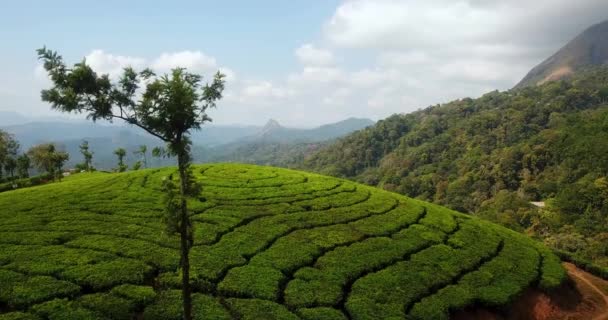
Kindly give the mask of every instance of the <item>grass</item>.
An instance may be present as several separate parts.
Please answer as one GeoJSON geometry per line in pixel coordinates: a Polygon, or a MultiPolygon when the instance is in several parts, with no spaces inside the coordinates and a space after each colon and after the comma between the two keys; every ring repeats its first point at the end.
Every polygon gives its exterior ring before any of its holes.
{"type": "MultiPolygon", "coordinates": [[[[195,174],[205,187],[200,197],[189,200],[195,228],[195,244],[191,254],[194,312],[197,319],[446,319],[454,311],[472,305],[503,306],[531,285],[549,290],[560,285],[566,276],[558,258],[543,246],[524,236],[495,225],[431,204],[343,180],[278,168],[231,164],[195,166],[195,174]]],[[[180,296],[178,238],[165,235],[162,223],[161,178],[175,172],[173,167],[118,174],[80,174],[57,183],[0,193],[0,319],[130,319],[138,316],[147,319],[180,319],[180,296]]]]}

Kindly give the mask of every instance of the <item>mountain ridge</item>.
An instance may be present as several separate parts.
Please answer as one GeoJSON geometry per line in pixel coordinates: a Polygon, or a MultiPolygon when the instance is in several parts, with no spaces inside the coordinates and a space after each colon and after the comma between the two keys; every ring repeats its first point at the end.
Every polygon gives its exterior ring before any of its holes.
{"type": "Polygon", "coordinates": [[[608,19],[589,27],[551,56],[532,69],[514,88],[520,88],[528,86],[541,84],[550,81],[559,80],[568,77],[586,67],[600,65],[608,63],[608,19]]]}

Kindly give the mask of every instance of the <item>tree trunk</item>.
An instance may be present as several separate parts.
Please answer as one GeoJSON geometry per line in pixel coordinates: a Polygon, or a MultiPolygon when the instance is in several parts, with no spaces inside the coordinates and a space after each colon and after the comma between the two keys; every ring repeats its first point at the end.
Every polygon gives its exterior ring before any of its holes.
{"type": "Polygon", "coordinates": [[[189,258],[190,243],[189,238],[189,221],[186,199],[187,179],[188,179],[187,172],[188,161],[185,158],[184,154],[180,153],[178,156],[178,167],[180,178],[180,198],[181,203],[180,228],[181,263],[182,273],[182,287],[183,309],[183,316],[184,320],[192,320],[192,308],[190,280],[189,273],[190,269],[189,258]]]}

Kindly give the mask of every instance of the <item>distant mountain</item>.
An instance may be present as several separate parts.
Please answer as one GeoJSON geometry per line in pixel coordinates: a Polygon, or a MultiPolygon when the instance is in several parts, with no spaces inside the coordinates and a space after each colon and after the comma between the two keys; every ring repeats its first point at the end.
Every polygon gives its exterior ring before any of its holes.
{"type": "Polygon", "coordinates": [[[324,125],[310,129],[287,128],[281,125],[275,119],[270,119],[263,128],[252,135],[228,144],[218,146],[208,150],[212,154],[205,160],[213,162],[235,162],[290,167],[300,162],[311,153],[338,138],[373,125],[374,121],[369,119],[349,118],[342,121],[324,125]]]}
{"type": "Polygon", "coordinates": [[[275,136],[280,133],[284,131],[294,130],[297,131],[297,129],[290,129],[282,127],[276,120],[272,119],[270,119],[260,131],[255,134],[255,137],[263,139],[275,136]]]}
{"type": "Polygon", "coordinates": [[[4,111],[0,110],[0,126],[4,126],[15,125],[24,123],[28,122],[28,119],[24,116],[16,112],[8,111],[4,111]]]}
{"type": "Polygon", "coordinates": [[[234,142],[257,133],[262,128],[258,126],[220,125],[205,125],[200,130],[192,131],[192,139],[194,144],[199,145],[203,145],[211,147],[234,142]]]}
{"type": "MultiPolygon", "coordinates": [[[[292,159],[297,153],[299,159],[319,147],[321,142],[333,139],[373,124],[373,120],[353,118],[311,129],[299,129],[283,127],[275,120],[270,120],[264,127],[231,125],[227,126],[208,125],[199,130],[192,132],[193,147],[193,158],[195,162],[226,161],[234,161],[265,164],[287,164],[286,159],[292,159]]],[[[19,142],[23,152],[35,144],[54,142],[70,154],[70,159],[66,165],[70,167],[82,161],[78,147],[84,138],[88,140],[91,150],[95,153],[93,165],[100,169],[109,170],[117,164],[113,151],[120,147],[127,149],[126,163],[131,164],[140,159],[132,154],[141,145],[147,145],[149,150],[156,146],[163,146],[162,142],[136,127],[114,125],[78,120],[70,121],[43,121],[12,125],[0,125],[0,128],[14,135],[19,142]]],[[[170,160],[155,160],[150,165],[163,165],[172,164],[170,160]]]]}
{"type": "Polygon", "coordinates": [[[349,118],[339,122],[323,125],[315,128],[309,129],[288,128],[281,125],[275,119],[270,119],[263,128],[254,134],[236,142],[240,144],[244,143],[261,142],[287,143],[294,142],[316,142],[330,140],[364,128],[373,125],[375,122],[369,119],[353,118],[349,118]]]}
{"type": "MultiPolygon", "coordinates": [[[[136,135],[145,136],[149,135],[144,131],[134,126],[118,125],[114,125],[77,120],[66,120],[62,121],[41,121],[12,125],[0,125],[0,128],[16,135],[22,146],[26,147],[43,142],[54,141],[61,141],[73,139],[107,137],[112,137],[123,131],[127,131],[136,135]]],[[[213,146],[229,143],[254,134],[260,130],[260,127],[252,126],[222,126],[208,125],[197,131],[192,131],[192,137],[194,144],[213,146]]]]}
{"type": "Polygon", "coordinates": [[[556,53],[531,70],[520,83],[516,85],[516,88],[540,84],[553,80],[558,80],[571,75],[576,72],[589,66],[600,65],[608,63],[608,20],[592,26],[579,35],[567,44],[556,53]]]}
{"type": "Polygon", "coordinates": [[[122,131],[128,131],[137,134],[138,132],[134,128],[108,125],[74,120],[69,122],[32,122],[24,124],[0,127],[2,129],[16,136],[22,147],[26,149],[33,145],[48,142],[62,142],[70,140],[77,140],[97,138],[110,138],[116,136],[122,131]]]}

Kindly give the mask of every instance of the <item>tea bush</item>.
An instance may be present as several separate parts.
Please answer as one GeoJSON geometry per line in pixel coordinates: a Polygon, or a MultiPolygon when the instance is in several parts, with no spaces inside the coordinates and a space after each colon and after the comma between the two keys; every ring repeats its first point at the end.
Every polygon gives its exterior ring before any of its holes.
{"type": "MultiPolygon", "coordinates": [[[[313,174],[269,167],[233,164],[194,166],[194,175],[203,185],[202,194],[188,200],[194,226],[195,242],[191,254],[194,312],[196,319],[380,319],[385,318],[446,319],[452,312],[473,304],[503,306],[533,284],[547,290],[559,286],[566,276],[558,258],[541,244],[504,228],[434,205],[347,181],[313,174]]],[[[178,238],[164,233],[161,182],[164,177],[176,173],[174,167],[113,174],[83,173],[56,183],[0,193],[0,319],[181,319],[181,308],[178,238]]]]}

